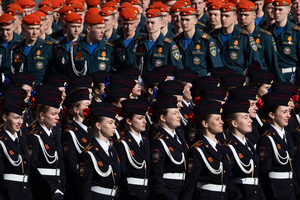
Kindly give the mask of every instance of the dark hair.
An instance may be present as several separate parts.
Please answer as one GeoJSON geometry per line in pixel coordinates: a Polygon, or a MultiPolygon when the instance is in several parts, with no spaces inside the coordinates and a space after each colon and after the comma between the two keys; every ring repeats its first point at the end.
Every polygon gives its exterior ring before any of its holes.
{"type": "Polygon", "coordinates": [[[229,114],[224,117],[223,118],[224,124],[223,126],[225,131],[228,132],[232,132],[232,130],[233,128],[231,123],[232,121],[237,119],[237,113],[232,113],[230,114],[229,114]]]}
{"type": "Polygon", "coordinates": [[[153,98],[153,97],[148,91],[149,87],[150,88],[153,90],[155,87],[156,85],[157,87],[157,83],[146,83],[144,87],[144,92],[143,90],[142,98],[153,98]]]}
{"type": "Polygon", "coordinates": [[[97,122],[101,123],[104,119],[104,117],[102,116],[96,116],[90,115],[88,118],[88,124],[86,125],[91,125],[89,126],[94,127],[97,122]]]}
{"type": "Polygon", "coordinates": [[[166,116],[167,115],[169,110],[167,109],[161,109],[163,110],[158,110],[154,112],[154,113],[151,117],[152,121],[155,123],[159,123],[160,119],[161,114],[162,115],[166,116]]]}
{"type": "Polygon", "coordinates": [[[35,109],[36,115],[39,120],[39,116],[41,112],[42,114],[42,112],[45,113],[49,110],[50,106],[42,104],[37,104],[36,108],[35,109]]]}
{"type": "Polygon", "coordinates": [[[118,128],[123,131],[124,130],[125,130],[127,125],[126,120],[127,119],[131,119],[133,118],[135,114],[133,113],[128,113],[122,112],[122,116],[123,118],[120,122],[118,128]]]}
{"type": "Polygon", "coordinates": [[[79,107],[81,102],[82,101],[78,101],[74,103],[70,106],[69,112],[70,116],[67,117],[70,119],[72,119],[75,115],[74,111],[73,111],[75,107],[79,107]]]}
{"type": "Polygon", "coordinates": [[[109,97],[105,100],[107,100],[107,102],[114,104],[116,104],[120,102],[121,97],[109,97]]]}
{"type": "Polygon", "coordinates": [[[269,114],[268,116],[269,112],[275,113],[278,108],[280,105],[273,105],[271,106],[263,106],[261,110],[260,109],[259,114],[262,119],[266,119],[266,120],[270,119],[269,114]]]}
{"type": "Polygon", "coordinates": [[[11,111],[7,110],[8,109],[1,108],[1,110],[0,114],[1,112],[0,123],[4,123],[4,121],[2,117],[4,115],[8,116],[9,115],[11,111]]]}
{"type": "Polygon", "coordinates": [[[249,85],[251,86],[253,86],[258,89],[265,83],[258,83],[250,82],[249,85]]]}
{"type": "MultiPolygon", "coordinates": [[[[93,94],[95,91],[95,89],[99,89],[100,91],[101,87],[101,81],[100,83],[94,84],[93,88],[92,89],[93,94]]],[[[104,84],[103,82],[102,84],[104,84]]]]}
{"type": "Polygon", "coordinates": [[[204,114],[199,116],[198,116],[195,121],[195,123],[196,129],[200,129],[202,133],[204,133],[204,129],[205,130],[202,123],[203,120],[207,121],[211,116],[211,114],[204,114]]]}

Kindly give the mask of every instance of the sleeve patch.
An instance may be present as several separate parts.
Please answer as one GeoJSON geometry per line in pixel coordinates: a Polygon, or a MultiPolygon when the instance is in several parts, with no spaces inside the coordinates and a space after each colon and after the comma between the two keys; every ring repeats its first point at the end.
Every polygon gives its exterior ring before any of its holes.
{"type": "Polygon", "coordinates": [[[63,145],[63,151],[65,155],[68,155],[70,150],[70,146],[69,142],[64,142],[63,145]]]}
{"type": "Polygon", "coordinates": [[[27,150],[28,148],[28,152],[29,158],[31,158],[33,153],[33,149],[32,145],[28,145],[27,150]]]}
{"type": "Polygon", "coordinates": [[[261,147],[260,146],[258,150],[259,158],[262,162],[266,157],[266,147],[262,146],[261,147]]]}
{"type": "Polygon", "coordinates": [[[160,158],[160,151],[157,149],[153,149],[151,155],[153,163],[154,162],[158,162],[160,158]]]}
{"type": "Polygon", "coordinates": [[[173,57],[177,60],[179,60],[180,56],[179,50],[176,50],[172,51],[172,53],[173,57]]]}
{"type": "Polygon", "coordinates": [[[189,158],[188,161],[187,168],[188,172],[192,172],[192,171],[194,168],[194,159],[193,158],[189,158]]]}
{"type": "Polygon", "coordinates": [[[86,164],[84,163],[80,163],[79,169],[79,173],[82,178],[86,172],[86,164]]]}

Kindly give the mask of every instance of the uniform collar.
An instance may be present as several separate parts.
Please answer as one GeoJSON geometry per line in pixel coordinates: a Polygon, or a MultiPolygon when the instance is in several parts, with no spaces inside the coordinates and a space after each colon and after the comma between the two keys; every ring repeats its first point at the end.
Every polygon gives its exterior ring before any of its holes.
{"type": "Polygon", "coordinates": [[[40,125],[49,137],[50,137],[50,136],[52,132],[52,128],[53,130],[52,126],[49,131],[45,126],[44,127],[41,123],[40,125]]]}
{"type": "Polygon", "coordinates": [[[284,128],[281,129],[283,130],[281,130],[272,124],[270,124],[276,131],[282,140],[283,138],[284,140],[285,132],[284,128]]]}
{"type": "Polygon", "coordinates": [[[173,132],[170,131],[163,127],[162,127],[166,132],[174,138],[176,134],[175,129],[173,129],[173,132]]]}
{"type": "Polygon", "coordinates": [[[137,136],[133,133],[129,131],[128,131],[137,143],[139,147],[140,145],[141,140],[142,142],[142,137],[140,133],[139,132],[139,136],[137,136]]]}
{"type": "Polygon", "coordinates": [[[87,132],[88,132],[88,127],[82,123],[79,122],[74,119],[74,123],[75,122],[83,129],[87,132]]]}
{"type": "Polygon", "coordinates": [[[239,137],[234,134],[232,134],[235,138],[239,140],[243,145],[246,145],[246,141],[247,142],[244,136],[244,139],[239,138],[239,137]]]}
{"type": "Polygon", "coordinates": [[[218,143],[216,139],[214,140],[211,139],[204,135],[203,135],[207,140],[209,143],[214,149],[214,150],[218,151],[217,150],[216,146],[218,143]]]}
{"type": "Polygon", "coordinates": [[[109,140],[106,141],[108,142],[105,142],[95,137],[95,138],[98,143],[109,157],[109,150],[108,152],[110,145],[109,140]]]}
{"type": "Polygon", "coordinates": [[[10,132],[3,128],[3,131],[4,129],[7,134],[12,140],[13,141],[15,141],[18,137],[18,135],[16,131],[15,136],[10,133],[10,132]]]}

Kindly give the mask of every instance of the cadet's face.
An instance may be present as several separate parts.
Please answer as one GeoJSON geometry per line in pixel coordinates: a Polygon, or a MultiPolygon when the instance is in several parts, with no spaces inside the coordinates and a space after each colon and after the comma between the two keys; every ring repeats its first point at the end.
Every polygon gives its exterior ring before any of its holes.
{"type": "Polygon", "coordinates": [[[274,18],[277,23],[283,22],[287,17],[290,11],[289,7],[288,9],[287,6],[277,6],[275,7],[274,8],[274,18]]]}
{"type": "Polygon", "coordinates": [[[79,116],[83,118],[84,118],[83,110],[86,108],[88,108],[91,103],[91,101],[89,100],[82,100],[81,102],[80,100],[79,106],[77,108],[79,112],[79,116]]]}
{"type": "Polygon", "coordinates": [[[294,0],[291,7],[292,11],[294,15],[300,15],[300,0],[294,0]]]}
{"type": "Polygon", "coordinates": [[[67,24],[66,28],[67,26],[66,32],[67,30],[67,35],[71,36],[69,37],[74,37],[74,38],[78,37],[82,30],[82,24],[78,23],[67,23],[67,24]]]}
{"type": "Polygon", "coordinates": [[[237,119],[235,120],[237,124],[237,129],[240,133],[244,134],[248,133],[252,131],[252,121],[249,114],[247,113],[236,113],[237,117],[237,119]]]}
{"type": "Polygon", "coordinates": [[[273,115],[271,114],[268,115],[271,117],[271,118],[274,125],[282,128],[288,125],[288,122],[291,117],[289,109],[289,106],[279,106],[273,115]]]}
{"type": "Polygon", "coordinates": [[[62,93],[62,97],[61,95],[62,99],[62,103],[63,102],[66,96],[66,91],[65,87],[58,87],[58,88],[62,93]]]}
{"type": "Polygon", "coordinates": [[[224,122],[223,122],[220,114],[211,114],[207,121],[206,120],[208,130],[209,132],[215,135],[219,133],[223,132],[223,126],[224,122]]]}
{"type": "Polygon", "coordinates": [[[176,0],[174,1],[166,1],[163,3],[170,7],[172,7],[173,4],[176,3],[176,0]]]}
{"type": "Polygon", "coordinates": [[[25,8],[27,9],[23,9],[23,15],[24,17],[28,15],[34,13],[31,11],[34,11],[30,8],[25,8]]]}
{"type": "Polygon", "coordinates": [[[14,24],[10,24],[12,25],[4,26],[0,26],[0,36],[4,42],[8,42],[12,40],[13,38],[14,28],[15,30],[14,24]]]}
{"type": "Polygon", "coordinates": [[[269,3],[265,5],[263,9],[264,13],[265,14],[267,18],[274,19],[274,7],[272,3],[269,3]]]}
{"type": "Polygon", "coordinates": [[[168,127],[172,129],[174,129],[180,126],[180,119],[181,121],[180,110],[177,108],[169,108],[166,116],[165,117],[165,122],[168,127]]]}
{"type": "Polygon", "coordinates": [[[192,15],[194,16],[181,16],[181,25],[184,32],[188,32],[195,28],[195,26],[197,22],[196,16],[192,15]]]}
{"type": "Polygon", "coordinates": [[[162,12],[162,27],[164,27],[168,26],[169,20],[170,22],[170,16],[168,12],[162,12]]]}
{"type": "Polygon", "coordinates": [[[212,10],[208,11],[208,20],[210,24],[215,26],[221,24],[221,17],[220,13],[221,14],[220,10],[212,10]]]}
{"type": "Polygon", "coordinates": [[[254,1],[254,3],[256,6],[257,7],[256,12],[257,15],[260,15],[263,11],[264,0],[257,0],[259,1],[254,1]]]}
{"type": "Polygon", "coordinates": [[[59,110],[58,108],[50,107],[45,113],[41,113],[41,119],[43,124],[49,129],[52,127],[55,127],[58,122],[59,118],[59,110]]]}
{"type": "Polygon", "coordinates": [[[237,18],[237,14],[236,16],[235,11],[232,11],[228,12],[221,12],[221,21],[222,27],[227,28],[235,24],[237,18]]]}
{"type": "Polygon", "coordinates": [[[40,30],[40,35],[44,33],[45,33],[46,27],[46,21],[41,21],[40,30]]]}
{"type": "Polygon", "coordinates": [[[146,10],[148,7],[150,3],[150,0],[142,0],[142,6],[143,10],[146,10]]]}
{"type": "Polygon", "coordinates": [[[161,17],[156,17],[154,18],[146,18],[146,27],[149,33],[152,34],[159,32],[162,26],[162,21],[161,17]]]}
{"type": "Polygon", "coordinates": [[[239,12],[239,22],[240,22],[242,26],[247,26],[253,23],[256,17],[255,12],[239,12]]]}
{"type": "Polygon", "coordinates": [[[132,128],[134,130],[137,132],[141,132],[145,131],[146,127],[146,122],[147,124],[145,116],[143,115],[134,114],[134,116],[129,121],[130,124],[129,124],[132,128]]]}
{"type": "Polygon", "coordinates": [[[268,93],[268,91],[271,87],[271,84],[262,84],[262,86],[258,88],[258,94],[259,98],[268,93]]]}
{"type": "Polygon", "coordinates": [[[105,24],[98,24],[96,25],[91,25],[90,29],[90,33],[93,38],[99,41],[102,40],[104,34],[105,24]]]}
{"type": "Polygon", "coordinates": [[[132,90],[133,97],[135,98],[141,95],[141,92],[142,88],[139,84],[137,80],[135,80],[136,84],[134,88],[132,90]]]}
{"type": "Polygon", "coordinates": [[[171,13],[171,21],[173,26],[176,27],[180,28],[181,26],[181,21],[180,12],[174,12],[176,13],[171,13]]]}
{"type": "Polygon", "coordinates": [[[198,15],[202,15],[204,13],[204,9],[206,6],[205,2],[203,1],[205,0],[194,0],[192,1],[191,2],[191,7],[195,9],[196,10],[198,15]]]}
{"type": "Polygon", "coordinates": [[[22,89],[23,89],[27,92],[27,96],[25,100],[24,101],[25,103],[29,103],[28,102],[31,96],[32,87],[26,84],[25,83],[22,87],[22,89]]]}
{"type": "Polygon", "coordinates": [[[18,114],[11,112],[9,112],[8,116],[4,115],[2,117],[4,121],[4,128],[10,132],[10,133],[14,134],[16,132],[20,131],[20,129],[23,123],[23,117],[24,117],[23,115],[21,116],[18,114]]]}
{"type": "Polygon", "coordinates": [[[256,116],[256,115],[258,108],[256,105],[256,101],[252,100],[248,100],[250,101],[250,110],[249,114],[251,118],[255,118],[256,116]]]}
{"type": "Polygon", "coordinates": [[[52,21],[53,23],[54,19],[53,15],[48,15],[46,16],[47,18],[48,23],[52,26],[52,21]]]}
{"type": "Polygon", "coordinates": [[[135,33],[137,25],[136,20],[128,21],[124,21],[126,20],[121,19],[121,23],[123,31],[129,35],[133,35],[135,33]]]}
{"type": "Polygon", "coordinates": [[[115,120],[111,118],[107,117],[102,117],[105,118],[101,121],[100,126],[101,124],[101,130],[100,130],[102,135],[107,138],[111,138],[114,134],[116,129],[115,120]]]}
{"type": "Polygon", "coordinates": [[[186,83],[184,87],[183,98],[184,99],[188,101],[192,101],[192,95],[190,89],[192,88],[192,84],[190,83],[186,83]]]}
{"type": "Polygon", "coordinates": [[[104,30],[105,32],[111,30],[114,24],[114,16],[112,15],[108,16],[105,16],[103,17],[105,21],[105,29],[104,30]]]}
{"type": "Polygon", "coordinates": [[[54,21],[58,21],[59,17],[59,13],[58,12],[59,8],[55,8],[57,9],[54,9],[53,17],[54,21]]]}
{"type": "Polygon", "coordinates": [[[40,34],[40,25],[24,25],[24,29],[25,37],[29,39],[29,40],[36,41],[40,34]]]}

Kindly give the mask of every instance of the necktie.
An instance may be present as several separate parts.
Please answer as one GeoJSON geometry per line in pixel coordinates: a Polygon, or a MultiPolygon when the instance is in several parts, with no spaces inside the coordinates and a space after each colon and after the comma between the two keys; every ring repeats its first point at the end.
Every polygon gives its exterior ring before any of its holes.
{"type": "Polygon", "coordinates": [[[245,145],[247,148],[251,153],[252,155],[253,153],[251,149],[248,145],[246,141],[245,145]]]}
{"type": "Polygon", "coordinates": [[[14,142],[15,142],[15,144],[19,146],[19,139],[17,137],[14,142]]]}
{"type": "Polygon", "coordinates": [[[181,144],[182,144],[179,137],[175,134],[175,137],[173,138],[177,139],[178,143],[181,144]]]}
{"type": "Polygon", "coordinates": [[[285,142],[286,144],[287,142],[286,134],[283,134],[283,138],[285,142]]]}
{"type": "Polygon", "coordinates": [[[140,140],[140,144],[139,142],[140,146],[140,147],[143,153],[144,153],[144,144],[143,140],[140,140]]]}

